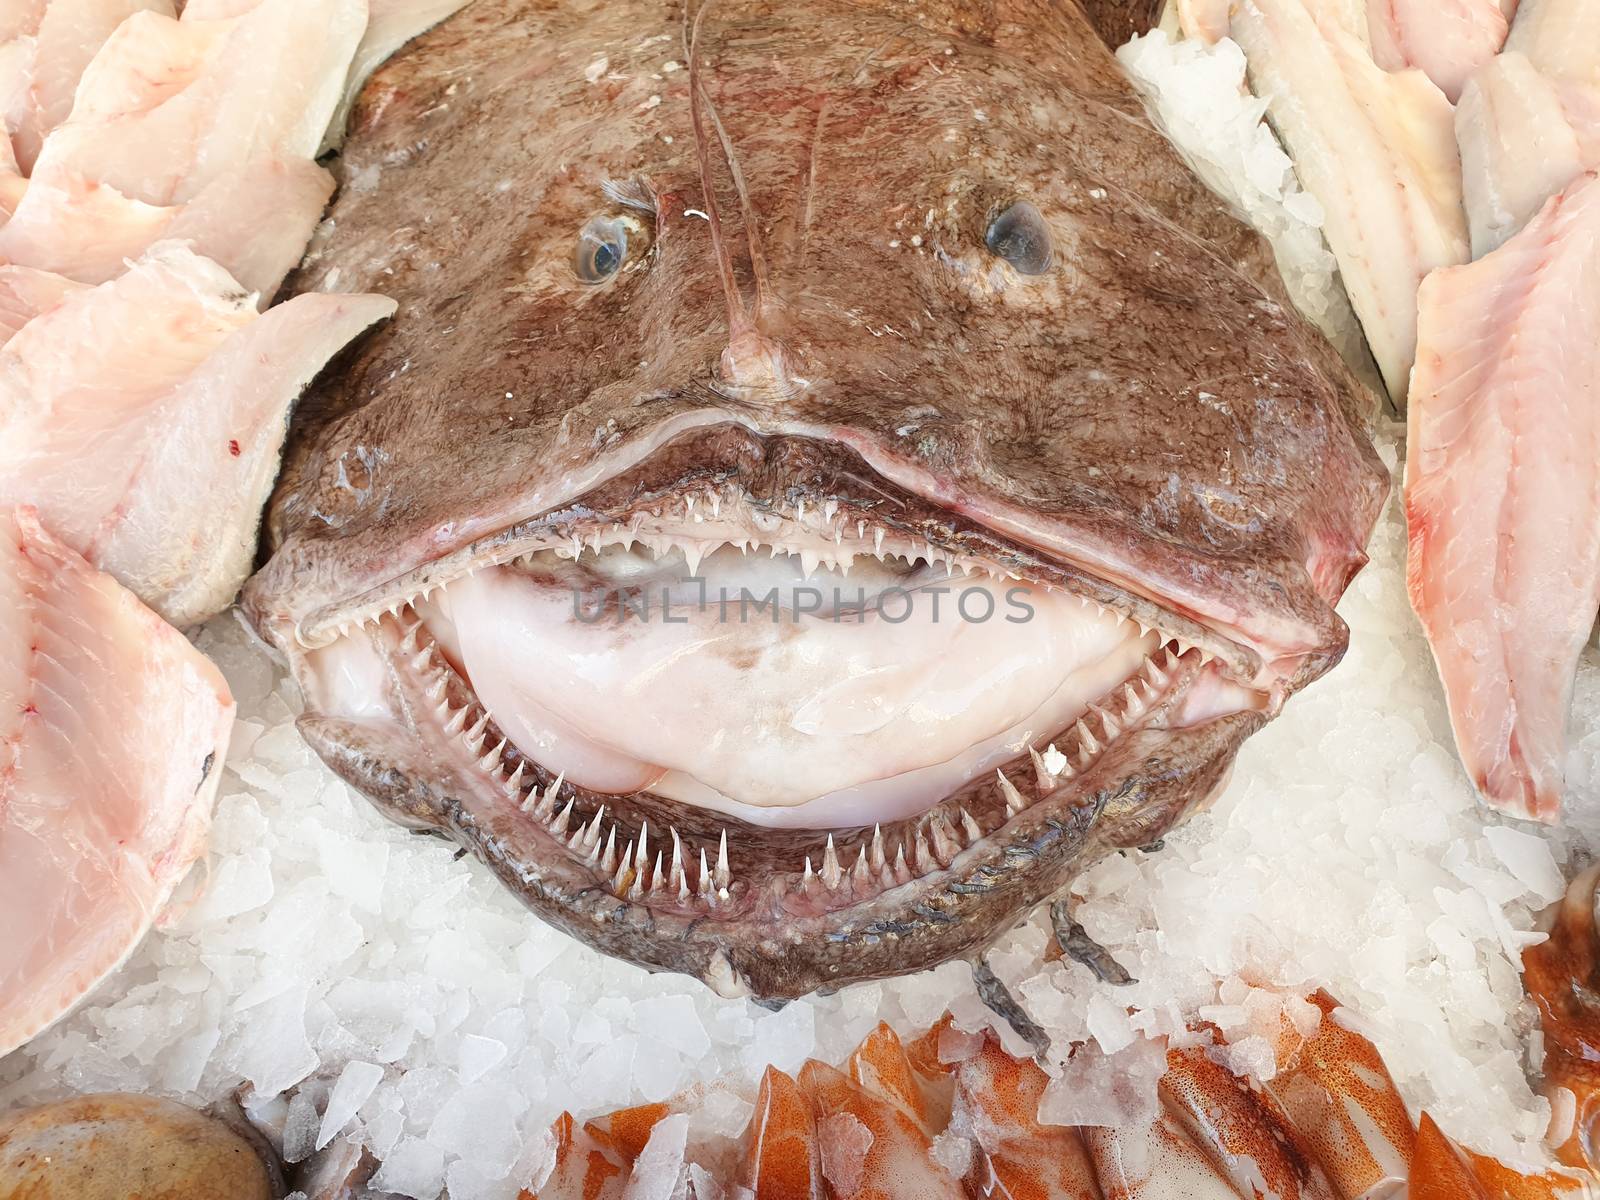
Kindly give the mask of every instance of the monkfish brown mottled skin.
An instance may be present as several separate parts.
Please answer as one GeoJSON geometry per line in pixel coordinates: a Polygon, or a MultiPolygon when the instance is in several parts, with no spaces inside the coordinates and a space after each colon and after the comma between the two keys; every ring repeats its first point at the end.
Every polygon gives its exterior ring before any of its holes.
{"type": "MultiPolygon", "coordinates": [[[[612,955],[701,977],[725,993],[784,998],[973,954],[1101,853],[1151,843],[1217,789],[1240,742],[1342,655],[1347,633],[1331,607],[1356,570],[1388,483],[1365,431],[1366,394],[1282,295],[1265,245],[1199,184],[1150,123],[1095,27],[1071,4],[756,0],[699,5],[476,0],[373,77],[338,165],[340,192],[294,288],[383,291],[401,308],[302,402],[269,523],[270,560],[246,590],[248,615],[291,662],[308,695],[303,732],[330,764],[395,818],[460,839],[543,918],[612,955]],[[794,559],[797,577],[862,572],[1019,586],[1056,625],[1036,642],[1041,662],[1082,637],[1072,679],[1123,668],[1055,726],[1018,716],[1007,735],[883,769],[864,751],[807,758],[796,728],[833,736],[840,709],[781,709],[790,676],[751,663],[904,673],[871,655],[893,632],[879,611],[856,632],[741,633],[740,653],[688,655],[681,701],[640,701],[685,655],[629,659],[670,629],[599,635],[526,615],[558,586],[694,567],[704,549],[726,573],[794,559]],[[722,700],[695,690],[715,670],[751,712],[733,741],[694,721],[722,700]],[[595,721],[587,673],[620,663],[613,729],[595,721]],[[549,673],[578,689],[517,712],[488,687],[536,690],[549,673]],[[503,662],[485,654],[475,611],[506,639],[503,662]],[[850,805],[900,785],[893,817],[850,805]],[[524,655],[558,634],[586,650],[524,655]],[[814,767],[827,804],[798,808],[814,767]],[[911,783],[935,777],[941,789],[922,803],[911,783]],[[771,740],[771,777],[748,774],[771,740]],[[845,649],[805,655],[825,635],[845,649]]],[[[908,737],[963,713],[896,698],[908,737]]],[[[1004,708],[1009,682],[974,701],[1004,708]]]]}

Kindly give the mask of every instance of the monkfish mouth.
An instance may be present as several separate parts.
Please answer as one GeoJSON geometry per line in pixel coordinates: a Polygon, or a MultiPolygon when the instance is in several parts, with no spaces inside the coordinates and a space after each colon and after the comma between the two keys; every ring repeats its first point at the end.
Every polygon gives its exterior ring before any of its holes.
{"type": "Polygon", "coordinates": [[[901,889],[986,871],[1043,827],[1088,820],[1166,738],[1245,714],[1252,730],[1278,702],[1260,683],[1249,652],[1186,620],[947,514],[887,503],[879,489],[752,488],[740,478],[705,476],[657,489],[613,488],[502,531],[368,595],[309,616],[297,629],[302,682],[321,717],[400,723],[437,787],[475,796],[468,841],[542,901],[580,898],[596,921],[616,922],[621,908],[648,911],[655,936],[673,922],[760,926],[881,911],[901,889]]]}

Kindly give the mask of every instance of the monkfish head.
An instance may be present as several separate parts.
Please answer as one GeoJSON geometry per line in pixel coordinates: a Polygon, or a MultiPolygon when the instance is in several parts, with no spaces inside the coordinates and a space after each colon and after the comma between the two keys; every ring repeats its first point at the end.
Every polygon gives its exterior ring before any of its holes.
{"type": "Polygon", "coordinates": [[[1356,569],[1388,481],[1366,437],[1360,388],[1284,298],[1262,243],[1202,188],[1148,122],[1111,56],[1071,5],[757,0],[690,6],[480,0],[409,49],[369,84],[339,164],[343,188],[294,287],[384,291],[400,313],[336,366],[302,403],[268,524],[270,559],[246,591],[247,614],[290,661],[307,697],[301,729],[327,762],[396,818],[460,839],[542,916],[612,955],[700,976],[725,993],[781,998],[973,954],[1098,853],[1152,843],[1218,786],[1240,742],[1342,654],[1346,633],[1331,606],[1356,569]]]}

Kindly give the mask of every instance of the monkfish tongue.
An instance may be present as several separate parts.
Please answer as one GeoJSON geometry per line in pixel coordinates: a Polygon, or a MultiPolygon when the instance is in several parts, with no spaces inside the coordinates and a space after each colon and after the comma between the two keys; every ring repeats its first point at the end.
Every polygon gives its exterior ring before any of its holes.
{"type": "Polygon", "coordinates": [[[490,567],[449,584],[446,601],[457,657],[480,701],[515,745],[550,771],[597,792],[646,790],[769,825],[840,826],[895,820],[923,811],[978,775],[1063,728],[1137,670],[1157,641],[1133,624],[1072,596],[1002,580],[868,561],[846,573],[788,560],[795,556],[728,547],[702,561],[693,581],[682,557],[615,557],[558,563],[547,553],[519,566],[490,567]],[[626,607],[606,586],[625,583],[626,607]]]}

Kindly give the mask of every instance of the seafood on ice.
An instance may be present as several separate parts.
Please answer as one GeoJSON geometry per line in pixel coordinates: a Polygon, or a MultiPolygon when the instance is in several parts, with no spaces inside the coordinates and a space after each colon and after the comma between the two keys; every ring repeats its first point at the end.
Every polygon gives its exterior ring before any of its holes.
{"type": "Polygon", "coordinates": [[[1340,657],[1346,634],[1331,605],[1358,567],[1388,481],[1368,438],[1368,395],[1287,299],[1265,243],[1198,182],[1155,128],[1093,26],[1072,6],[1027,3],[1021,23],[964,3],[919,26],[890,5],[708,7],[690,28],[646,5],[477,2],[376,73],[336,167],[347,180],[292,290],[382,289],[400,312],[315,386],[269,512],[270,559],[244,591],[247,616],[290,661],[308,699],[300,729],[325,760],[396,819],[459,837],[540,915],[610,954],[695,975],[727,995],[789,996],[974,954],[1097,855],[1153,841],[1217,789],[1240,742],[1340,657]],[[524,70],[528,36],[552,56],[531,86],[524,70]]]}
{"type": "Polygon", "coordinates": [[[202,849],[233,718],[235,704],[219,672],[188,641],[110,577],[96,570],[44,528],[36,510],[8,507],[0,517],[0,904],[14,916],[0,945],[0,1054],[13,1049],[59,1018],[118,965],[136,945],[202,849]]]}

